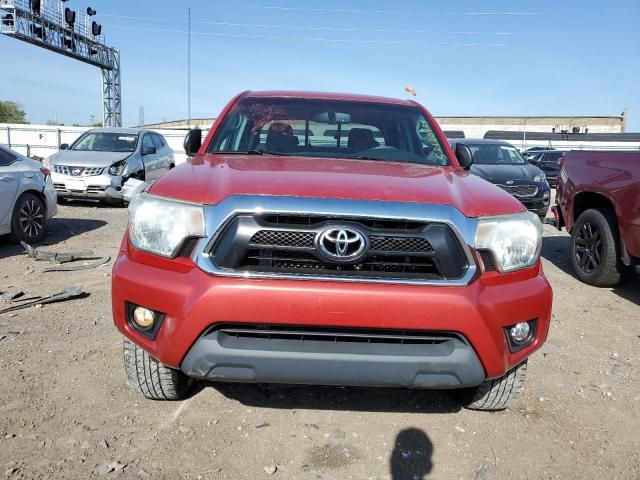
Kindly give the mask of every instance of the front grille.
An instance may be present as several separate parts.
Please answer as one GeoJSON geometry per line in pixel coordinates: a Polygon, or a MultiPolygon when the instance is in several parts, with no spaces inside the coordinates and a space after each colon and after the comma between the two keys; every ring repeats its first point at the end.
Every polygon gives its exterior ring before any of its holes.
{"type": "Polygon", "coordinates": [[[501,188],[516,197],[530,197],[535,196],[538,192],[538,187],[534,185],[497,185],[501,188]]]}
{"type": "Polygon", "coordinates": [[[99,175],[103,172],[104,168],[98,167],[80,167],[61,165],[54,165],[54,172],[60,174],[70,176],[95,176],[99,175]]]}
{"type": "Polygon", "coordinates": [[[254,234],[250,241],[250,245],[254,245],[274,247],[304,247],[309,248],[313,247],[314,237],[315,235],[311,232],[288,231],[266,230],[261,230],[254,234]]]}
{"type": "Polygon", "coordinates": [[[434,345],[443,343],[453,339],[458,339],[468,343],[464,338],[453,332],[389,329],[354,328],[334,327],[326,327],[291,325],[251,324],[218,324],[209,329],[206,334],[218,331],[234,338],[255,338],[267,340],[286,340],[298,342],[364,343],[390,344],[401,345],[434,345]]]}
{"type": "Polygon", "coordinates": [[[57,192],[67,192],[66,187],[64,183],[54,183],[54,187],[57,192]]]}
{"type": "Polygon", "coordinates": [[[256,273],[261,275],[327,277],[340,277],[356,279],[379,279],[444,280],[461,278],[467,270],[468,262],[459,241],[451,229],[446,224],[424,222],[353,218],[334,218],[318,216],[272,215],[263,216],[239,215],[230,222],[218,237],[209,252],[212,260],[218,268],[242,274],[256,273]],[[364,240],[364,252],[352,259],[327,254],[321,244],[322,233],[328,230],[341,228],[354,229],[361,233],[364,240]]]}
{"type": "Polygon", "coordinates": [[[92,185],[88,185],[87,188],[87,193],[92,194],[98,194],[102,193],[106,190],[106,186],[92,185]]]}

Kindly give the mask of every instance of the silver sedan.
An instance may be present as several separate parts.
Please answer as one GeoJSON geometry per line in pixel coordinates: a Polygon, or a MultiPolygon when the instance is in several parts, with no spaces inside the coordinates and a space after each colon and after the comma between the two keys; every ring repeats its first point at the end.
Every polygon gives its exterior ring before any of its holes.
{"type": "Polygon", "coordinates": [[[47,221],[57,213],[56,196],[49,170],[45,168],[37,161],[23,156],[0,144],[0,235],[11,234],[15,240],[31,243],[39,242],[43,237],[45,232],[47,221]]]}
{"type": "Polygon", "coordinates": [[[147,182],[156,179],[175,166],[174,153],[161,134],[147,130],[124,128],[100,128],[87,131],[71,145],[61,144],[61,151],[51,156],[47,161],[52,173],[53,182],[59,198],[75,198],[105,200],[111,203],[121,203],[123,199],[122,187],[127,180],[131,178],[147,182]]]}

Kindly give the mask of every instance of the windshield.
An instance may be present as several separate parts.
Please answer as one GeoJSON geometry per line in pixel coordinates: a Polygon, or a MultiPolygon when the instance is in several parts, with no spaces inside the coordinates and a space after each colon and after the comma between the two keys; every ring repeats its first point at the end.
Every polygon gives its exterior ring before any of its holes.
{"type": "Polygon", "coordinates": [[[109,132],[87,132],[82,136],[72,145],[71,150],[82,151],[120,152],[131,152],[135,151],[138,139],[138,134],[125,134],[109,132]]]}
{"type": "Polygon", "coordinates": [[[488,164],[497,164],[516,165],[525,164],[526,162],[516,148],[507,145],[489,144],[468,144],[473,156],[473,163],[481,165],[488,164]]]}
{"type": "Polygon", "coordinates": [[[418,107],[379,104],[367,102],[294,99],[245,98],[227,116],[212,141],[209,152],[240,153],[258,153],[315,157],[350,158],[405,162],[434,165],[448,165],[449,161],[429,122],[418,107]]]}

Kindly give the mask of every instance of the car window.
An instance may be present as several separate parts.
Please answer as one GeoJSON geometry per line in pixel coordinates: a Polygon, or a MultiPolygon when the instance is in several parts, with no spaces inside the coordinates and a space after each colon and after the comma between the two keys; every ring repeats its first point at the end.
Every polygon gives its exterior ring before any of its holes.
{"type": "Polygon", "coordinates": [[[468,144],[473,156],[473,163],[478,165],[485,164],[504,164],[511,165],[526,164],[525,160],[515,148],[509,145],[491,144],[468,144]]]}
{"type": "Polygon", "coordinates": [[[304,157],[322,157],[392,161],[434,165],[448,165],[449,161],[442,145],[432,126],[419,107],[407,105],[390,105],[358,101],[313,99],[245,98],[226,116],[208,148],[208,152],[241,153],[260,151],[271,154],[292,155],[304,157]]]}
{"type": "Polygon", "coordinates": [[[153,141],[152,136],[151,134],[145,134],[143,138],[142,148],[155,148],[155,145],[153,141]]]}
{"type": "Polygon", "coordinates": [[[135,151],[138,139],[138,135],[134,134],[129,134],[110,132],[87,132],[80,137],[69,149],[76,151],[91,151],[114,152],[131,152],[135,151]]]}
{"type": "Polygon", "coordinates": [[[165,144],[162,137],[160,135],[156,134],[151,134],[155,146],[158,150],[164,147],[165,144]]]}
{"type": "Polygon", "coordinates": [[[544,159],[545,162],[556,162],[560,159],[559,158],[563,156],[563,152],[553,152],[551,153],[547,153],[544,159]]]}
{"type": "Polygon", "coordinates": [[[17,156],[1,148],[0,149],[0,167],[2,166],[6,166],[10,165],[16,161],[17,160],[17,156]]]}

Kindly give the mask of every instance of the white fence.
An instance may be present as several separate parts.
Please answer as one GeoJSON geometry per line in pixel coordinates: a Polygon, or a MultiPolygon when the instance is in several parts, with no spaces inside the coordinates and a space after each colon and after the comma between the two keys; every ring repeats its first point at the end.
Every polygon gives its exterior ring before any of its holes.
{"type": "MultiPolygon", "coordinates": [[[[57,152],[60,144],[65,143],[71,144],[83,133],[91,128],[87,127],[79,127],[36,125],[6,124],[0,124],[0,144],[5,144],[17,151],[28,156],[47,157],[57,152]]],[[[527,140],[526,142],[515,140],[509,140],[513,145],[521,149],[537,146],[568,150],[596,149],[627,150],[640,150],[640,142],[593,142],[557,141],[551,142],[547,141],[527,140]]],[[[188,130],[166,129],[157,129],[156,131],[164,136],[170,146],[175,151],[176,165],[185,161],[186,155],[183,149],[183,140],[188,130]]],[[[203,139],[207,131],[203,129],[203,139]]]]}
{"type": "MultiPolygon", "coordinates": [[[[59,145],[64,143],[71,144],[83,133],[91,127],[80,127],[14,124],[0,124],[0,144],[4,144],[24,155],[30,156],[47,157],[59,151],[59,145]]],[[[183,140],[188,130],[162,129],[154,130],[164,136],[170,146],[174,151],[177,164],[184,162],[186,155],[183,149],[183,140]]],[[[207,135],[205,130],[202,135],[207,135]]]]}

